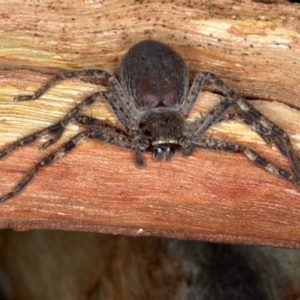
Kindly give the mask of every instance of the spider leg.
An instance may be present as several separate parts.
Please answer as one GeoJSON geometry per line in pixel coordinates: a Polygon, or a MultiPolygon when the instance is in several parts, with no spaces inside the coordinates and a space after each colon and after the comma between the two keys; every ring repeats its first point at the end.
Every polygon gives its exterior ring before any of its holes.
{"type": "Polygon", "coordinates": [[[225,97],[225,98],[210,111],[206,115],[205,117],[192,123],[190,127],[195,136],[201,136],[209,127],[218,122],[223,117],[221,117],[232,104],[237,104],[240,108],[247,116],[247,120],[252,119],[254,122],[252,128],[269,144],[274,143],[281,153],[288,158],[296,176],[300,179],[300,162],[296,155],[289,137],[286,132],[266,117],[224,83],[222,80],[212,73],[204,72],[197,75],[188,94],[186,103],[182,106],[181,111],[185,116],[189,114],[193,107],[201,90],[204,81],[208,81],[217,86],[225,97]]]}
{"type": "Polygon", "coordinates": [[[279,137],[274,135],[270,129],[262,124],[254,120],[245,114],[239,112],[239,113],[236,112],[232,114],[224,114],[223,119],[223,120],[234,119],[242,122],[249,126],[252,130],[256,132],[266,143],[269,147],[271,147],[273,143],[281,153],[283,156],[288,157],[288,154],[285,147],[283,146],[282,141],[279,137]]]}
{"type": "Polygon", "coordinates": [[[0,202],[3,202],[18,194],[22,190],[26,187],[38,172],[40,170],[44,167],[49,165],[54,162],[58,159],[64,156],[73,149],[86,137],[92,138],[116,145],[124,148],[131,149],[135,149],[135,145],[134,141],[123,132],[119,129],[104,122],[96,119],[84,116],[75,118],[80,122],[90,127],[98,130],[99,131],[92,130],[88,130],[80,133],[73,137],[72,139],[65,143],[56,150],[43,158],[31,169],[30,169],[16,186],[8,193],[0,197],[0,202]]]}
{"type": "Polygon", "coordinates": [[[297,177],[292,174],[284,169],[274,164],[265,158],[261,156],[256,152],[253,149],[243,146],[230,142],[226,141],[201,137],[202,138],[197,138],[192,141],[193,147],[197,148],[213,150],[231,152],[236,152],[243,153],[246,157],[252,161],[257,165],[262,168],[286,180],[293,182],[298,189],[300,189],[300,183],[297,177]]]}
{"type": "Polygon", "coordinates": [[[52,137],[39,148],[42,150],[48,147],[54,143],[60,138],[62,134],[65,129],[65,127],[74,122],[76,116],[82,111],[95,102],[103,98],[103,97],[107,97],[107,92],[96,92],[87,98],[77,105],[70,111],[65,116],[62,120],[55,124],[38,131],[32,134],[28,135],[5,147],[0,151],[0,159],[10,154],[17,148],[21,146],[25,146],[30,144],[43,137],[48,135],[52,137]]]}
{"type": "Polygon", "coordinates": [[[289,137],[285,131],[279,127],[274,123],[263,115],[250,104],[243,99],[242,104],[251,110],[251,114],[236,112],[232,114],[225,113],[220,119],[226,120],[227,119],[235,119],[242,122],[246,124],[262,138],[267,144],[270,148],[273,143],[283,156],[288,158],[297,177],[300,178],[300,170],[299,159],[296,154],[289,137]],[[253,114],[256,117],[252,117],[253,114]]]}
{"type": "Polygon", "coordinates": [[[113,92],[107,96],[111,107],[124,128],[129,131],[132,129],[132,125],[138,123],[138,119],[140,116],[136,107],[133,100],[132,102],[125,93],[122,87],[116,78],[113,76],[109,79],[110,89],[113,92]]]}
{"type": "Polygon", "coordinates": [[[298,178],[300,178],[300,165],[299,160],[296,154],[289,137],[287,133],[273,122],[266,117],[245,100],[242,98],[237,99],[237,103],[242,110],[251,118],[261,124],[265,129],[270,131],[270,141],[274,143],[281,153],[288,158],[295,173],[298,178]]]}
{"type": "Polygon", "coordinates": [[[139,148],[137,148],[136,144],[136,140],[132,138],[128,135],[118,128],[110,125],[100,120],[91,117],[85,116],[79,116],[75,119],[80,123],[83,124],[91,129],[95,131],[94,138],[121,147],[133,150],[135,150],[135,162],[137,166],[141,168],[145,166],[143,158],[143,153],[144,151],[139,148]]]}
{"type": "Polygon", "coordinates": [[[206,114],[201,118],[195,121],[190,123],[188,126],[188,132],[192,132],[193,137],[198,137],[203,135],[211,126],[217,123],[222,121],[226,117],[224,113],[233,103],[233,99],[231,98],[224,98],[217,104],[206,114]]]}
{"type": "Polygon", "coordinates": [[[16,96],[13,101],[22,101],[35,100],[42,96],[44,93],[60,81],[62,80],[69,79],[84,79],[89,77],[103,79],[107,79],[107,80],[113,75],[111,75],[105,71],[100,69],[88,69],[90,70],[73,71],[65,72],[57,75],[47,82],[40,88],[32,94],[30,95],[24,95],[16,96]]]}
{"type": "Polygon", "coordinates": [[[76,121],[86,126],[92,130],[92,135],[89,137],[115,145],[124,148],[133,150],[136,149],[136,144],[132,138],[127,135],[124,131],[103,121],[89,116],[82,115],[77,117],[76,116],[76,121]]]}
{"type": "MultiPolygon", "coordinates": [[[[206,72],[202,72],[204,73],[198,73],[195,78],[193,82],[187,97],[182,106],[180,109],[180,111],[184,116],[186,118],[188,117],[194,106],[198,97],[202,90],[203,82],[208,81],[216,85],[224,96],[230,98],[235,98],[233,99],[229,99],[231,103],[235,103],[236,99],[237,96],[235,92],[225,84],[222,80],[212,73],[206,72]]],[[[225,107],[224,111],[227,109],[225,107]]]]}
{"type": "Polygon", "coordinates": [[[238,112],[230,113],[226,112],[220,116],[217,120],[216,123],[224,121],[231,119],[234,119],[239,121],[247,125],[261,137],[266,143],[271,148],[273,143],[281,153],[283,156],[288,157],[288,154],[279,137],[274,135],[270,129],[266,127],[262,124],[254,120],[248,116],[244,113],[238,112]]]}
{"type": "Polygon", "coordinates": [[[97,69],[88,70],[65,72],[57,75],[53,77],[50,81],[46,82],[43,86],[31,95],[21,95],[14,98],[15,101],[22,101],[35,100],[42,96],[44,93],[60,81],[67,79],[84,79],[89,77],[94,78],[107,79],[113,94],[109,94],[108,99],[115,113],[119,119],[124,128],[128,129],[132,121],[136,121],[137,110],[133,104],[128,99],[123,90],[121,86],[115,77],[103,70],[97,69]]]}
{"type": "MultiPolygon", "coordinates": [[[[233,119],[237,120],[247,125],[261,137],[266,143],[270,148],[272,145],[272,140],[274,137],[274,135],[271,139],[271,132],[265,127],[263,125],[252,119],[244,113],[238,112],[230,113],[226,112],[220,116],[214,124],[219,123],[225,121],[233,119]]],[[[286,156],[286,153],[280,152],[285,156],[286,156]]]]}

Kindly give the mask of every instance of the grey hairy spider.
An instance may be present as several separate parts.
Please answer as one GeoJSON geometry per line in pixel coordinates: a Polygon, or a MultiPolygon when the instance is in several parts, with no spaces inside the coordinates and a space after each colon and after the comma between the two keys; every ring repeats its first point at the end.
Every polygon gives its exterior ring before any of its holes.
{"type": "Polygon", "coordinates": [[[20,139],[0,150],[0,158],[9,154],[18,147],[30,144],[45,136],[51,137],[40,148],[44,149],[56,142],[70,123],[77,122],[86,126],[87,130],[79,133],[52,153],[48,154],[37,163],[9,193],[3,195],[0,200],[2,202],[18,194],[32,179],[40,169],[66,154],[86,137],[92,138],[135,151],[135,161],[138,167],[144,167],[143,155],[144,151],[151,151],[155,160],[170,160],[177,149],[184,155],[190,155],[195,148],[233,152],[240,152],[257,165],[287,180],[292,181],[299,189],[300,175],[299,162],[289,138],[285,131],[272,122],[231,89],[220,79],[216,75],[207,72],[199,73],[189,88],[189,78],[187,66],[181,57],[169,47],[157,41],[147,40],[137,44],[130,49],[123,60],[118,81],[115,76],[109,74],[105,71],[98,69],[66,72],[58,75],[44,85],[32,95],[23,95],[16,97],[14,101],[31,100],[37,99],[60,80],[76,78],[82,79],[91,78],[106,79],[109,84],[109,91],[98,91],[86,98],[57,123],[20,139]],[[230,118],[238,120],[248,125],[270,146],[274,144],[289,161],[293,169],[293,173],[287,171],[264,158],[250,148],[233,143],[204,136],[205,132],[213,125],[230,118]],[[212,108],[206,115],[192,122],[185,121],[192,110],[201,91],[204,81],[208,81],[216,86],[224,96],[223,100],[212,108]],[[124,130],[120,129],[95,118],[82,115],[82,111],[95,102],[104,98],[107,99],[124,130]],[[228,113],[227,109],[233,105],[235,109],[233,113],[228,113]]]}

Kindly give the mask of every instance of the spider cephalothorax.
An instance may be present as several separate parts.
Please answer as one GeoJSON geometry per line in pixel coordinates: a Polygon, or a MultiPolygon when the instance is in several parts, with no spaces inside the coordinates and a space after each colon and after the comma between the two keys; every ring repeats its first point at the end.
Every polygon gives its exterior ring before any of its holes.
{"type": "MultiPolygon", "coordinates": [[[[181,141],[183,137],[184,121],[183,115],[176,111],[171,108],[160,107],[152,109],[149,112],[145,112],[141,117],[138,124],[139,131],[141,138],[146,142],[147,148],[140,147],[140,151],[149,150],[153,152],[153,157],[157,160],[163,159],[168,160],[172,158],[175,152],[175,149],[181,145],[181,141]]],[[[138,161],[137,163],[139,166],[140,164],[138,161]]]]}
{"type": "Polygon", "coordinates": [[[70,151],[86,137],[92,138],[135,151],[135,162],[140,167],[144,166],[143,155],[144,151],[151,151],[155,160],[170,160],[177,149],[184,155],[190,155],[195,148],[242,153],[259,166],[285,179],[293,182],[299,189],[300,175],[299,162],[288,136],[284,131],[248,103],[231,89],[220,79],[212,73],[205,72],[197,74],[190,88],[188,72],[185,62],[176,52],[169,47],[157,41],[147,40],[134,45],[127,53],[121,65],[119,80],[105,71],[98,69],[66,72],[56,76],[32,95],[24,95],[16,97],[16,101],[37,99],[56,83],[63,79],[80,78],[78,79],[95,78],[106,79],[109,83],[109,91],[103,92],[96,92],[89,96],[75,107],[61,120],[55,124],[24,137],[9,145],[0,151],[0,158],[10,154],[16,147],[27,145],[45,136],[50,136],[50,139],[40,148],[44,149],[57,141],[61,136],[66,126],[74,122],[78,122],[86,126],[87,130],[79,133],[67,142],[38,162],[11,191],[0,198],[0,202],[9,199],[21,191],[41,168],[50,164],[70,151]],[[249,125],[270,146],[275,145],[284,156],[288,158],[293,169],[293,174],[287,171],[265,159],[250,148],[226,141],[204,136],[206,132],[213,124],[232,118],[249,125]],[[217,86],[224,98],[204,116],[192,122],[186,121],[196,102],[204,81],[208,81],[217,86]],[[123,130],[95,118],[82,115],[82,111],[95,102],[104,98],[108,100],[121,125],[123,130]],[[235,112],[227,113],[229,107],[233,108],[235,112]]]}

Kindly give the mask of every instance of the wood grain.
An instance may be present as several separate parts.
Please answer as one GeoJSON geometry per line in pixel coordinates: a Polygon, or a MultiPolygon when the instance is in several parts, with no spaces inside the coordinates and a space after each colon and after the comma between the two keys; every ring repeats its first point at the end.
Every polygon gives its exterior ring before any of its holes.
{"type": "MultiPolygon", "coordinates": [[[[176,1],[172,3],[121,1],[70,1],[60,4],[47,1],[10,4],[1,3],[0,34],[0,129],[2,146],[59,120],[64,114],[88,95],[104,87],[76,80],[62,82],[37,101],[17,103],[12,101],[15,95],[32,92],[52,76],[64,70],[73,70],[98,67],[117,74],[120,62],[127,50],[138,41],[150,38],[166,43],[182,55],[188,63],[192,79],[198,71],[213,71],[232,87],[252,100],[253,105],[284,129],[290,136],[299,153],[300,139],[299,111],[300,105],[300,67],[299,25],[300,5],[286,2],[268,4],[241,0],[235,4],[229,1],[202,1],[201,5],[187,1],[176,1]]],[[[147,167],[141,170],[134,166],[131,152],[88,139],[65,157],[41,171],[31,184],[18,196],[0,206],[0,228],[10,227],[18,230],[49,228],[133,235],[154,235],[235,243],[242,243],[292,247],[300,247],[300,193],[290,184],[257,167],[242,155],[199,151],[187,158],[177,155],[172,162],[155,162],[146,154],[147,167]]],[[[7,192],[37,160],[46,154],[37,150],[39,143],[18,150],[0,162],[0,194],[7,192]]],[[[289,168],[285,159],[274,149],[268,149],[256,134],[244,125],[230,121],[216,126],[209,134],[249,146],[278,164],[289,168]]],[[[213,88],[208,87],[201,96],[191,118],[199,117],[221,99],[213,88]]],[[[85,113],[114,123],[118,123],[106,102],[94,106],[85,113]]],[[[82,129],[75,124],[68,129],[62,140],[66,140],[82,129]]]]}

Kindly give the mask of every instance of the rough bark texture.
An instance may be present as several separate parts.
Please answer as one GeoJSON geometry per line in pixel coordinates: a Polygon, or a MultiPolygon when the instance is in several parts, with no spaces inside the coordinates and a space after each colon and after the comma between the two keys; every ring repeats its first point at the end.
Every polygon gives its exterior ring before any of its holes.
{"type": "MultiPolygon", "coordinates": [[[[129,47],[142,40],[150,38],[166,43],[180,53],[188,63],[192,79],[198,71],[212,71],[232,87],[248,98],[255,99],[252,103],[267,116],[288,132],[296,149],[300,146],[299,108],[300,56],[300,5],[282,1],[278,3],[263,3],[247,1],[201,1],[176,1],[172,3],[152,1],[66,1],[59,3],[33,1],[11,4],[1,3],[0,31],[0,94],[0,122],[1,146],[57,121],[74,105],[99,88],[93,84],[74,80],[62,82],[37,101],[17,103],[12,101],[15,95],[32,92],[52,76],[64,70],[73,70],[98,67],[117,74],[119,63],[129,47]]],[[[292,185],[257,167],[242,155],[199,151],[187,158],[177,155],[172,162],[155,162],[146,154],[147,168],[140,170],[134,166],[131,152],[90,140],[83,143],[61,160],[42,170],[30,185],[18,196],[0,206],[0,227],[22,230],[33,228],[50,228],[134,235],[155,235],[236,243],[245,243],[292,247],[300,247],[300,193],[292,185]]],[[[9,191],[28,169],[46,153],[39,152],[37,143],[18,150],[0,162],[0,194],[9,191]]],[[[289,168],[285,159],[274,149],[269,149],[254,132],[245,126],[232,121],[218,125],[210,132],[215,136],[250,146],[276,163],[289,168]]],[[[192,117],[198,117],[221,99],[212,88],[201,95],[192,117]]],[[[109,106],[103,101],[85,112],[113,123],[117,122],[109,106]]],[[[63,137],[63,142],[81,129],[74,124],[63,137]]]]}

